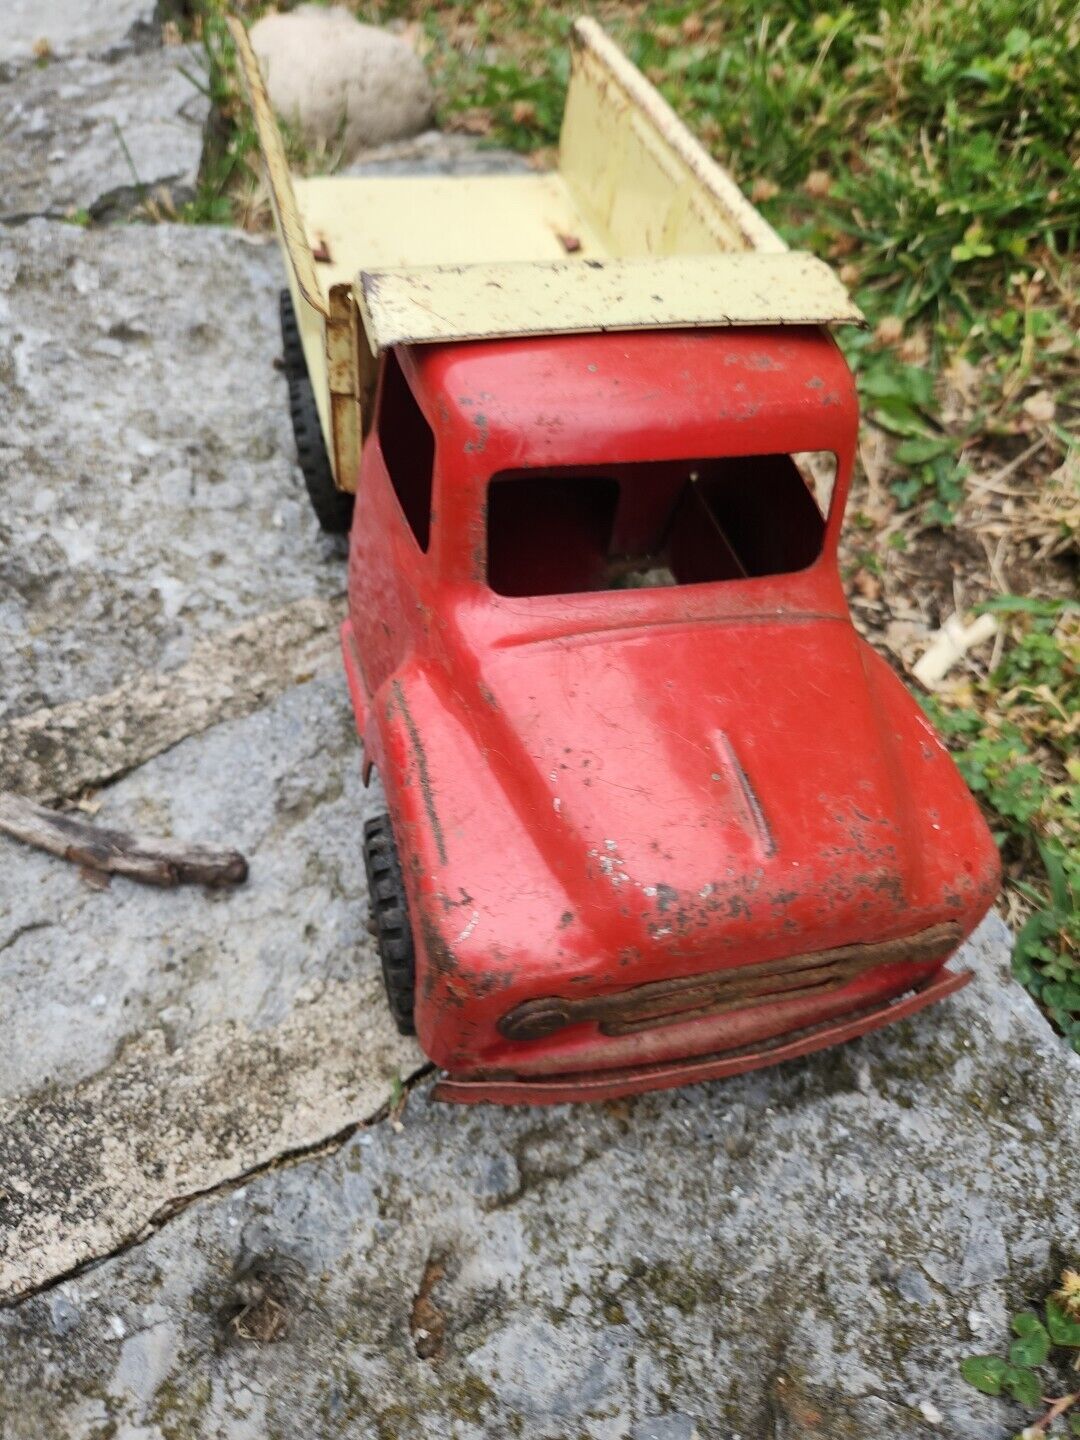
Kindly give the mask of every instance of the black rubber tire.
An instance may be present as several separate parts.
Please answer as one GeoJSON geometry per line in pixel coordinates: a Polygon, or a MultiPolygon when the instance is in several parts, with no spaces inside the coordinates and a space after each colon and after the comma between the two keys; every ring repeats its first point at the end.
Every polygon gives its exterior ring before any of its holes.
{"type": "Polygon", "coordinates": [[[306,376],[306,365],[300,333],[290,293],[287,289],[282,289],[279,296],[279,311],[283,350],[284,371],[289,380],[306,376]]]}
{"type": "Polygon", "coordinates": [[[370,925],[376,939],[390,1011],[400,1033],[404,1035],[415,1034],[414,1016],[415,994],[415,952],[406,896],[398,853],[388,815],[379,815],[366,821],[364,827],[364,858],[369,891],[370,925]]]}
{"type": "Polygon", "coordinates": [[[291,417],[299,462],[311,504],[321,528],[330,533],[346,533],[350,528],[353,510],[353,497],[339,490],[335,484],[323,437],[313,389],[309,377],[305,374],[289,377],[289,400],[291,417]]]}

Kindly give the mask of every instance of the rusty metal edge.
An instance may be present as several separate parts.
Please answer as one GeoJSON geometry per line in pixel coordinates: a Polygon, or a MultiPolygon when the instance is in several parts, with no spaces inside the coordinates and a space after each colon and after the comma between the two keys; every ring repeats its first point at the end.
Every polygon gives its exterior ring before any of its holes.
{"type": "Polygon", "coordinates": [[[241,75],[258,135],[260,152],[276,223],[298,287],[306,302],[326,318],[330,317],[330,309],[314,267],[314,261],[299,212],[283,142],[272,109],[260,67],[243,22],[237,16],[228,16],[227,24],[236,49],[241,75]]]}
{"type": "Polygon", "coordinates": [[[371,346],[381,352],[398,345],[435,344],[548,335],[706,328],[865,325],[866,320],[828,264],[807,252],[765,253],[748,251],[692,256],[618,257],[584,263],[578,260],[523,261],[388,267],[360,271],[354,283],[354,292],[371,346]]]}
{"type": "Polygon", "coordinates": [[[363,421],[357,369],[356,309],[350,283],[331,286],[329,298],[329,314],[325,329],[325,346],[333,452],[333,475],[338,489],[355,495],[359,467],[363,421]]]}
{"type": "Polygon", "coordinates": [[[438,1080],[432,1095],[436,1101],[463,1104],[487,1103],[540,1105],[599,1101],[728,1077],[767,1067],[839,1044],[908,1017],[960,990],[974,978],[971,970],[953,971],[944,968],[927,984],[901,998],[847,1020],[813,1028],[792,1039],[735,1055],[713,1055],[607,1072],[573,1074],[545,1080],[524,1080],[513,1077],[472,1079],[448,1074],[438,1080]]]}

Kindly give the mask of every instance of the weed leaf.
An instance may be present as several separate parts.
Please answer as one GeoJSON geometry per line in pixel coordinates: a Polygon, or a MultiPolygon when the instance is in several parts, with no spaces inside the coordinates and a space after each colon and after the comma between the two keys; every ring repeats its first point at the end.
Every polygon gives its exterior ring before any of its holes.
{"type": "Polygon", "coordinates": [[[965,1380],[983,1393],[996,1396],[1001,1394],[1003,1382],[1011,1367],[999,1356],[968,1356],[961,1364],[961,1374],[965,1380]]]}
{"type": "Polygon", "coordinates": [[[1002,1380],[1002,1386],[1017,1402],[1029,1408],[1033,1408],[1039,1404],[1042,1389],[1038,1376],[1030,1369],[1011,1365],[1006,1367],[1006,1372],[1002,1380]]]}
{"type": "Polygon", "coordinates": [[[1051,1298],[1046,1301],[1047,1329],[1054,1344],[1080,1348],[1080,1321],[1071,1317],[1058,1302],[1051,1298]]]}
{"type": "Polygon", "coordinates": [[[1050,1347],[1050,1338],[1046,1329],[1034,1314],[1027,1311],[1014,1317],[1012,1324],[1013,1329],[1019,1338],[1010,1346],[1009,1357],[1014,1366],[1025,1367],[1041,1365],[1047,1358],[1050,1347]]]}

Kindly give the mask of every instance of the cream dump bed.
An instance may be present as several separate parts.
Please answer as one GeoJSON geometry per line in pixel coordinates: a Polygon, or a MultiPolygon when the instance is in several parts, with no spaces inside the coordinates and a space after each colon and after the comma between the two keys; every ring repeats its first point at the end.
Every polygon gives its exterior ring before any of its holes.
{"type": "Polygon", "coordinates": [[[695,326],[860,323],[862,317],[828,267],[811,256],[793,253],[680,122],[673,111],[592,20],[582,19],[574,26],[571,76],[560,139],[559,169],[548,174],[474,177],[329,177],[293,181],[255,57],[240,22],[230,21],[253,111],[306,358],[335,475],[342,488],[353,489],[379,351],[389,345],[584,331],[695,326]]]}

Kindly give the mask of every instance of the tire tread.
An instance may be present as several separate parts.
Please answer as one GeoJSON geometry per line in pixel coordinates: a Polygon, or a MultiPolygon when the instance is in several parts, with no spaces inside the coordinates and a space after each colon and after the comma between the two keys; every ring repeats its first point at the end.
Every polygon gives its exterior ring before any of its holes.
{"type": "Polygon", "coordinates": [[[384,814],[369,818],[364,825],[364,855],[368,884],[371,914],[390,1010],[400,1034],[415,1035],[414,1013],[415,999],[415,951],[401,866],[389,818],[384,814]]]}

